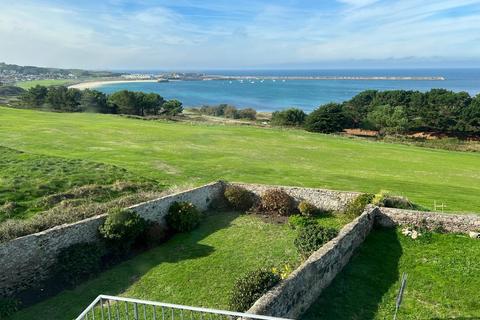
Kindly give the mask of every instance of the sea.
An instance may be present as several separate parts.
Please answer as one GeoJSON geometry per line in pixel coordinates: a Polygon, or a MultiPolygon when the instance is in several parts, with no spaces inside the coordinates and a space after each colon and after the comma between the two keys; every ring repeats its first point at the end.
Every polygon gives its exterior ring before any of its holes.
{"type": "MultiPolygon", "coordinates": [[[[121,90],[127,90],[157,93],[167,99],[177,99],[183,102],[185,107],[198,107],[204,105],[217,105],[223,103],[233,105],[239,108],[245,108],[250,107],[260,111],[270,112],[291,107],[296,107],[309,112],[322,105],[331,102],[342,102],[351,98],[362,91],[370,89],[381,90],[393,90],[397,89],[427,91],[433,88],[443,88],[457,92],[464,91],[474,96],[480,93],[480,68],[468,69],[377,69],[363,70],[357,69],[325,70],[201,70],[196,72],[212,75],[232,76],[273,77],[295,76],[304,77],[442,77],[446,80],[285,80],[263,80],[241,81],[237,80],[187,81],[122,83],[102,85],[96,89],[106,93],[111,93],[121,90]]],[[[156,70],[146,71],[128,70],[132,73],[140,73],[157,74],[162,72],[156,70]]]]}

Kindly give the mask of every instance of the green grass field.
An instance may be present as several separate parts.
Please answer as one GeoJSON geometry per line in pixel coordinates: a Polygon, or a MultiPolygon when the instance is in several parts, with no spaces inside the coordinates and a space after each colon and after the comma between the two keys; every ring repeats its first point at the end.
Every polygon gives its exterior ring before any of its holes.
{"type": "Polygon", "coordinates": [[[403,271],[409,275],[402,305],[397,319],[480,319],[480,300],[478,299],[480,290],[480,248],[478,240],[470,239],[467,235],[445,234],[433,234],[430,240],[413,240],[404,236],[394,229],[382,229],[371,233],[349,263],[324,292],[318,300],[302,318],[303,320],[317,319],[392,319],[401,278],[403,271]]]}
{"type": "Polygon", "coordinates": [[[111,165],[79,159],[70,159],[26,153],[0,146],[0,222],[8,218],[27,218],[40,211],[45,210],[63,200],[62,193],[65,199],[74,198],[83,198],[87,196],[92,200],[101,201],[123,195],[124,192],[106,192],[106,190],[96,190],[102,187],[123,181],[131,184],[148,182],[144,179],[129,173],[127,170],[111,165]],[[82,195],[68,194],[76,191],[82,195]],[[54,201],[53,195],[57,195],[58,201],[54,201]],[[77,189],[82,186],[85,189],[77,189]]]}
{"type": "MultiPolygon", "coordinates": [[[[20,311],[12,319],[34,319],[38,315],[48,315],[48,319],[71,319],[78,315],[98,294],[120,295],[150,300],[214,308],[228,309],[229,292],[232,290],[235,279],[249,271],[262,267],[282,266],[286,263],[296,265],[300,258],[293,243],[296,232],[285,224],[275,224],[262,222],[258,217],[228,213],[210,214],[197,229],[188,233],[178,234],[167,242],[132,259],[124,262],[71,290],[67,290],[52,298],[20,311]]],[[[327,225],[339,225],[335,218],[324,218],[327,225]]]]}
{"type": "Polygon", "coordinates": [[[377,192],[382,189],[406,196],[418,204],[431,208],[434,201],[446,203],[448,211],[480,211],[480,154],[428,149],[402,145],[365,141],[335,136],[310,133],[300,130],[269,129],[243,126],[230,126],[135,120],[112,115],[55,113],[13,109],[0,107],[0,145],[36,154],[86,160],[119,166],[134,174],[156,180],[166,185],[200,184],[220,179],[235,181],[316,187],[369,192],[377,192]]]}
{"type": "Polygon", "coordinates": [[[79,81],[78,80],[66,79],[61,79],[55,80],[51,79],[53,80],[41,80],[23,81],[17,82],[15,85],[24,89],[28,89],[37,85],[47,86],[51,86],[55,85],[59,86],[60,85],[69,85],[79,81]]]}

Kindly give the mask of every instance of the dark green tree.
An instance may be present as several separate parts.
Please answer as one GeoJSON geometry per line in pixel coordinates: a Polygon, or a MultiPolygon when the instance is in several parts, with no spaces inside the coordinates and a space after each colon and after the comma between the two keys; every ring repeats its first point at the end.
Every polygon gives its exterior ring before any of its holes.
{"type": "Polygon", "coordinates": [[[272,115],[271,124],[281,126],[302,126],[305,122],[307,116],[303,110],[296,108],[290,108],[285,110],[273,112],[272,115]]]}
{"type": "Polygon", "coordinates": [[[319,132],[328,133],[339,132],[351,125],[351,121],[346,115],[341,104],[334,103],[330,103],[319,107],[307,116],[306,120],[305,125],[306,130],[313,132],[319,132]]]}
{"type": "Polygon", "coordinates": [[[28,106],[38,107],[43,105],[45,102],[47,95],[48,91],[47,87],[38,85],[35,86],[30,88],[22,97],[23,102],[28,106]]]}
{"type": "Polygon", "coordinates": [[[171,100],[169,100],[163,103],[161,110],[161,113],[166,115],[173,116],[180,114],[183,110],[182,102],[179,101],[175,99],[171,100]]]}

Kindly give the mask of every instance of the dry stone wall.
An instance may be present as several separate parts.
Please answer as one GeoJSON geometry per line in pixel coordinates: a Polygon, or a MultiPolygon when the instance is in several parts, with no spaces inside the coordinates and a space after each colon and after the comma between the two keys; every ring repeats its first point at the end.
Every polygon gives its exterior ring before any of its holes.
{"type": "Polygon", "coordinates": [[[390,208],[379,208],[379,213],[376,218],[376,223],[384,227],[393,227],[399,225],[426,225],[428,228],[433,229],[440,227],[450,232],[468,233],[474,231],[480,231],[480,215],[470,214],[465,214],[461,215],[457,214],[444,214],[436,212],[428,212],[390,208]]]}
{"type": "Polygon", "coordinates": [[[369,206],[362,214],[352,222],[343,227],[338,236],[323,246],[313,254],[285,280],[268,292],[257,301],[248,312],[252,313],[279,317],[296,318],[305,312],[348,262],[356,248],[361,245],[372,229],[378,209],[374,207],[369,206]]]}
{"type": "Polygon", "coordinates": [[[357,192],[351,192],[322,189],[298,187],[267,185],[254,184],[232,183],[228,184],[240,186],[252,192],[257,196],[261,196],[267,189],[280,189],[285,191],[297,201],[305,200],[314,204],[317,208],[328,211],[341,211],[345,209],[348,204],[361,194],[357,192]]]}
{"type": "MultiPolygon", "coordinates": [[[[0,244],[0,296],[10,296],[20,291],[33,287],[46,278],[53,272],[52,267],[55,263],[58,253],[64,248],[77,243],[99,241],[98,234],[98,227],[106,220],[106,215],[101,215],[74,223],[55,227],[41,232],[22,237],[0,244]]],[[[165,216],[172,202],[177,201],[189,201],[203,211],[207,209],[212,200],[220,196],[224,188],[223,182],[216,182],[201,187],[177,193],[129,207],[145,219],[165,224],[165,216]]]]}

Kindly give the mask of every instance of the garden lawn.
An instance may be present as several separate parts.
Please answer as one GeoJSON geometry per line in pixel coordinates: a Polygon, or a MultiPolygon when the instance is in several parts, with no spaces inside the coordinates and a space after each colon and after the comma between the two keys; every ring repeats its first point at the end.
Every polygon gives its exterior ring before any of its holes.
{"type": "Polygon", "coordinates": [[[270,129],[245,126],[195,124],[161,121],[148,121],[131,119],[114,115],[53,113],[5,108],[0,107],[0,145],[28,152],[72,159],[81,159],[116,165],[138,175],[154,179],[165,185],[198,185],[220,179],[234,181],[315,187],[376,193],[383,189],[404,196],[425,207],[432,208],[433,202],[444,203],[447,211],[480,211],[480,153],[472,153],[438,150],[312,133],[301,130],[270,129]]]}
{"type": "MultiPolygon", "coordinates": [[[[260,267],[282,267],[287,263],[295,266],[301,261],[294,245],[295,231],[286,224],[266,223],[256,216],[226,213],[209,214],[198,228],[188,233],[178,234],[165,243],[116,266],[72,290],[65,291],[54,297],[18,312],[12,319],[33,319],[40,315],[48,315],[48,319],[71,319],[78,315],[99,294],[119,295],[143,299],[189,305],[224,309],[228,308],[228,299],[236,278],[260,267]]],[[[317,219],[322,225],[341,227],[346,221],[333,215],[317,219]]]]}
{"type": "Polygon", "coordinates": [[[465,235],[445,234],[433,234],[431,239],[413,240],[402,235],[399,231],[392,229],[382,229],[371,233],[349,263],[324,292],[318,300],[301,319],[393,319],[396,298],[399,289],[401,276],[405,272],[408,276],[407,284],[402,304],[397,319],[480,319],[480,242],[465,235]]]}

